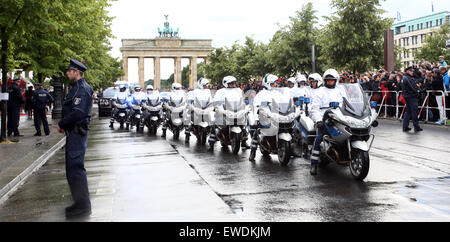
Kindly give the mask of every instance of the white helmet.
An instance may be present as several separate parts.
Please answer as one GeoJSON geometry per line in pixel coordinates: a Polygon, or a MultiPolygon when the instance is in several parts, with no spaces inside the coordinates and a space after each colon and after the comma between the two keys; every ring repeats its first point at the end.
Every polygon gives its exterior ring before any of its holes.
{"type": "Polygon", "coordinates": [[[204,89],[204,86],[209,84],[210,81],[208,79],[204,78],[200,78],[197,83],[197,87],[200,89],[204,89]]]}
{"type": "Polygon", "coordinates": [[[296,79],[297,83],[304,82],[306,82],[307,79],[306,79],[305,75],[300,74],[298,75],[297,75],[296,79]]]}
{"type": "Polygon", "coordinates": [[[298,74],[296,78],[296,80],[299,86],[300,86],[301,83],[305,83],[303,84],[306,85],[306,80],[307,80],[305,76],[306,75],[298,74]]]}
{"type": "MultiPolygon", "coordinates": [[[[126,86],[124,84],[120,84],[119,86],[119,90],[123,89],[126,89],[126,86]]],[[[126,90],[124,90],[124,91],[125,91],[126,90]]]]}
{"type": "Polygon", "coordinates": [[[223,79],[222,83],[225,88],[229,88],[229,84],[233,82],[235,82],[238,80],[235,77],[231,76],[227,76],[223,79]]]}
{"type": "Polygon", "coordinates": [[[290,85],[291,83],[295,85],[294,86],[298,83],[297,82],[296,78],[292,77],[287,80],[290,85]]]}
{"type": "Polygon", "coordinates": [[[323,78],[325,87],[333,89],[334,88],[335,88],[340,78],[339,74],[336,70],[332,69],[328,69],[323,75],[323,78]],[[330,79],[335,80],[335,82],[333,86],[328,86],[326,81],[330,79]]]}
{"type": "Polygon", "coordinates": [[[146,89],[147,91],[152,90],[153,92],[153,88],[154,89],[152,85],[147,85],[146,89]]]}
{"type": "Polygon", "coordinates": [[[272,74],[266,74],[264,78],[263,79],[263,85],[266,89],[270,90],[272,88],[271,85],[271,84],[276,83],[276,82],[279,78],[276,76],[272,74]]]}
{"type": "Polygon", "coordinates": [[[182,86],[180,83],[173,83],[172,86],[172,90],[177,90],[175,89],[180,88],[181,90],[182,86]]]}
{"type": "Polygon", "coordinates": [[[317,81],[317,88],[318,88],[323,85],[323,80],[321,75],[317,73],[314,73],[310,75],[309,78],[309,79],[311,82],[316,81],[317,81]]]}

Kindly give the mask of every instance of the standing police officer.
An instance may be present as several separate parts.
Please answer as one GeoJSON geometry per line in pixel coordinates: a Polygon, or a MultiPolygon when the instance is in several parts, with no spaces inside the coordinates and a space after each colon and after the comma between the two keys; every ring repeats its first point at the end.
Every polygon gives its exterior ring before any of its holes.
{"type": "Polygon", "coordinates": [[[24,100],[23,96],[19,87],[20,81],[19,77],[13,80],[13,84],[8,88],[9,95],[9,99],[7,103],[7,112],[8,116],[7,121],[7,130],[8,136],[11,136],[14,132],[14,137],[24,136],[20,134],[18,129],[20,118],[20,110],[21,106],[24,102],[24,100]]]}
{"type": "Polygon", "coordinates": [[[66,208],[66,217],[70,218],[78,216],[91,214],[91,207],[86,172],[84,165],[84,157],[87,146],[88,126],[90,122],[93,98],[93,90],[84,79],[84,73],[88,68],[82,63],[76,60],[71,59],[66,74],[71,83],[71,87],[63,104],[62,117],[58,124],[58,132],[66,132],[66,174],[72,196],[74,203],[72,206],[66,208]]]}
{"type": "Polygon", "coordinates": [[[37,82],[36,87],[37,90],[33,93],[32,102],[32,106],[34,110],[34,123],[36,131],[36,134],[33,136],[41,136],[41,130],[40,126],[42,122],[46,136],[47,136],[51,133],[50,132],[46,115],[46,105],[47,105],[54,100],[52,96],[45,90],[42,88],[42,84],[37,82]]]}
{"type": "Polygon", "coordinates": [[[412,118],[415,132],[423,131],[419,125],[418,116],[418,100],[420,89],[414,77],[415,69],[411,66],[405,69],[406,74],[403,79],[402,87],[404,98],[405,98],[406,106],[405,114],[403,122],[403,131],[406,132],[410,131],[409,123],[412,118]]]}

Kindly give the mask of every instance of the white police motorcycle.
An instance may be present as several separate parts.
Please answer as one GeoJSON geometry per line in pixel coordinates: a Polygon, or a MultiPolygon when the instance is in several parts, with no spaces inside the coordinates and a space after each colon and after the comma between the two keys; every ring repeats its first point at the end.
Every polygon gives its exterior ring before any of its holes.
{"type": "MultiPolygon", "coordinates": [[[[260,126],[258,130],[257,141],[261,152],[264,156],[268,156],[271,154],[277,154],[279,162],[283,167],[289,164],[291,156],[291,151],[293,140],[293,136],[295,125],[295,120],[300,114],[300,110],[295,107],[293,100],[289,95],[281,95],[277,102],[274,98],[270,103],[264,102],[262,104],[258,111],[254,110],[252,113],[258,112],[260,126]]],[[[253,161],[256,155],[256,150],[252,149],[249,160],[253,161]]]]}
{"type": "Polygon", "coordinates": [[[192,106],[193,112],[189,115],[193,115],[189,118],[191,122],[189,130],[195,135],[199,143],[203,145],[207,142],[207,136],[210,134],[212,125],[214,124],[214,104],[212,99],[210,95],[198,95],[194,98],[192,106]]]}
{"type": "MultiPolygon", "coordinates": [[[[123,129],[124,127],[125,122],[126,124],[126,130],[129,130],[129,125],[131,125],[127,122],[128,120],[128,116],[130,112],[130,104],[131,100],[129,96],[127,99],[123,100],[118,99],[115,103],[115,107],[117,108],[117,112],[115,117],[114,117],[116,121],[120,123],[120,129],[123,129]]],[[[113,128],[113,124],[111,122],[111,128],[113,128]]]]}
{"type": "Polygon", "coordinates": [[[294,138],[295,142],[300,149],[301,156],[308,160],[310,157],[314,143],[317,133],[315,129],[314,122],[309,116],[309,104],[311,103],[311,99],[308,97],[299,97],[298,99],[294,99],[297,107],[301,110],[299,119],[295,121],[296,125],[294,138]]]}
{"type": "Polygon", "coordinates": [[[130,106],[131,106],[132,111],[132,115],[130,117],[130,122],[131,126],[136,126],[136,132],[143,132],[144,125],[143,124],[143,118],[142,105],[144,104],[145,100],[146,99],[134,99],[130,106]]]}
{"type": "Polygon", "coordinates": [[[222,116],[222,118],[217,121],[221,122],[217,124],[218,132],[216,132],[218,139],[223,147],[231,145],[232,153],[236,154],[239,152],[244,135],[244,134],[248,134],[244,131],[247,127],[248,121],[247,115],[250,110],[248,106],[246,106],[243,97],[238,97],[238,95],[231,95],[228,97],[226,97],[224,102],[222,106],[224,110],[222,116]]]}
{"type": "Polygon", "coordinates": [[[343,99],[343,103],[332,102],[329,106],[324,116],[324,124],[326,131],[323,137],[323,141],[320,145],[320,167],[326,167],[329,163],[334,162],[340,165],[344,165],[349,166],[352,176],[357,180],[363,180],[367,175],[369,170],[370,164],[369,152],[375,137],[371,132],[371,127],[378,127],[377,113],[374,108],[376,104],[372,102],[370,105],[359,84],[339,84],[344,91],[346,95],[343,99]]]}
{"type": "Polygon", "coordinates": [[[164,104],[166,108],[166,115],[165,115],[167,127],[173,133],[173,137],[175,140],[179,139],[180,132],[184,129],[184,125],[186,104],[186,97],[180,93],[175,95],[172,94],[168,100],[164,104]]]}
{"type": "Polygon", "coordinates": [[[143,110],[143,119],[141,123],[141,129],[142,133],[145,125],[146,126],[148,130],[148,134],[151,135],[156,135],[157,131],[157,130],[163,121],[163,117],[162,104],[163,101],[167,101],[160,98],[160,95],[157,93],[153,93],[149,95],[148,94],[147,101],[142,104],[143,110]]]}

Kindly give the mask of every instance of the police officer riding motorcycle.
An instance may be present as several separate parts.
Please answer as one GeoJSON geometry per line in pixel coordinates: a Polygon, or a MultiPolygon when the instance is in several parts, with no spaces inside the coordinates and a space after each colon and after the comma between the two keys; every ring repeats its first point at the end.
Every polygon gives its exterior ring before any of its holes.
{"type": "Polygon", "coordinates": [[[120,128],[123,129],[124,125],[125,122],[126,124],[126,129],[129,130],[130,121],[129,119],[130,107],[128,103],[130,101],[129,98],[129,94],[126,90],[126,86],[125,85],[121,85],[119,86],[120,92],[116,93],[112,100],[112,105],[114,108],[112,112],[112,114],[109,127],[113,129],[114,121],[116,121],[120,123],[120,128]]]}
{"type": "Polygon", "coordinates": [[[317,136],[314,145],[311,157],[311,174],[316,175],[318,166],[324,167],[331,162],[335,162],[341,165],[349,165],[351,174],[356,180],[362,180],[367,176],[369,169],[369,151],[375,135],[371,134],[371,127],[377,127],[378,123],[376,120],[377,114],[372,103],[370,104],[359,84],[342,84],[336,85],[339,79],[339,75],[336,70],[330,69],[325,72],[323,76],[325,87],[319,90],[312,103],[311,118],[316,123],[317,131],[317,136]]]}
{"type": "Polygon", "coordinates": [[[130,104],[131,106],[129,118],[129,122],[132,129],[135,125],[136,127],[136,131],[139,132],[143,132],[143,123],[142,106],[145,101],[146,101],[147,97],[146,93],[141,91],[143,90],[142,89],[139,85],[134,88],[134,92],[135,91],[132,95],[132,100],[130,104]]]}
{"type": "Polygon", "coordinates": [[[141,124],[141,129],[142,133],[145,125],[148,129],[148,135],[155,135],[159,127],[163,121],[163,117],[162,102],[159,92],[155,90],[151,84],[146,87],[146,94],[147,100],[142,104],[143,110],[143,121],[141,124]]]}
{"type": "Polygon", "coordinates": [[[167,103],[163,103],[163,108],[165,111],[165,117],[162,129],[163,131],[162,137],[166,137],[166,132],[168,127],[172,131],[174,139],[177,140],[179,137],[180,132],[184,129],[184,125],[186,110],[186,103],[187,97],[185,93],[182,89],[182,85],[179,83],[172,83],[172,90],[169,99],[167,103]]]}
{"type": "Polygon", "coordinates": [[[197,83],[197,87],[192,93],[192,103],[188,107],[188,113],[186,129],[186,137],[185,142],[189,143],[190,131],[196,136],[199,143],[205,145],[207,137],[211,131],[211,127],[214,122],[214,105],[212,96],[211,92],[208,88],[209,80],[205,78],[200,78],[197,83]]]}
{"type": "Polygon", "coordinates": [[[255,161],[256,151],[259,145],[262,154],[268,156],[271,154],[277,154],[281,165],[285,166],[290,162],[291,152],[292,137],[294,126],[294,121],[301,112],[295,108],[293,100],[290,95],[283,90],[274,88],[276,84],[277,76],[268,73],[263,80],[263,84],[265,89],[258,93],[255,98],[252,113],[257,115],[256,123],[250,123],[251,127],[256,125],[258,127],[254,133],[252,139],[251,153],[249,159],[251,161],[255,161]]]}
{"type": "Polygon", "coordinates": [[[212,151],[217,137],[223,147],[231,145],[233,154],[237,154],[241,147],[246,149],[250,148],[247,143],[248,135],[247,127],[248,121],[247,115],[249,111],[248,107],[245,105],[243,91],[236,87],[237,81],[235,77],[231,76],[225,76],[222,82],[224,88],[217,91],[214,97],[215,113],[215,123],[211,131],[210,137],[208,141],[210,146],[209,150],[212,151]]]}
{"type": "Polygon", "coordinates": [[[314,141],[316,137],[316,131],[314,122],[310,116],[310,108],[311,103],[316,99],[315,96],[319,89],[323,84],[322,77],[317,73],[313,73],[308,77],[310,85],[311,85],[309,89],[306,89],[307,91],[303,99],[300,96],[299,101],[303,111],[301,114],[297,124],[299,132],[296,136],[296,142],[300,148],[301,154],[304,158],[308,159],[311,154],[314,141]]]}

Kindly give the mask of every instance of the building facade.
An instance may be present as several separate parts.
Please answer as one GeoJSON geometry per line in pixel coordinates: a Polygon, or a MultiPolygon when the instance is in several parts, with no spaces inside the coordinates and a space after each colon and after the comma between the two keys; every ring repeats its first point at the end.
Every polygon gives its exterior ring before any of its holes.
{"type": "MultiPolygon", "coordinates": [[[[431,35],[443,25],[450,22],[450,12],[448,11],[441,12],[425,16],[414,19],[393,24],[392,29],[394,32],[394,44],[401,47],[407,49],[400,54],[401,60],[404,68],[417,63],[418,62],[415,58],[416,53],[423,45],[427,36],[431,35]]],[[[438,61],[436,60],[428,60],[431,61],[438,61]]]]}

